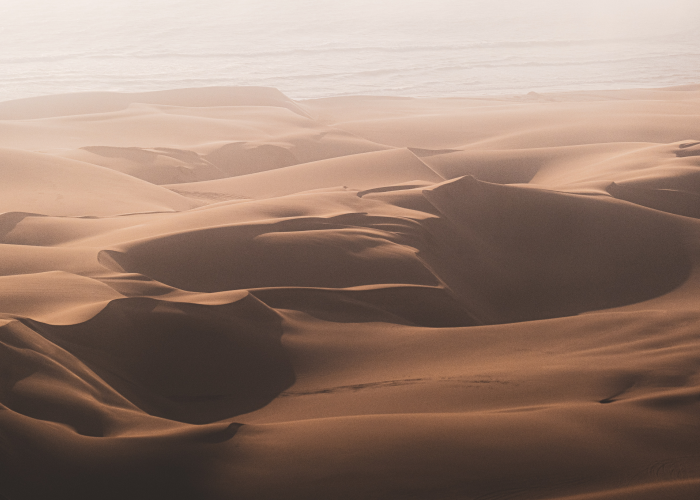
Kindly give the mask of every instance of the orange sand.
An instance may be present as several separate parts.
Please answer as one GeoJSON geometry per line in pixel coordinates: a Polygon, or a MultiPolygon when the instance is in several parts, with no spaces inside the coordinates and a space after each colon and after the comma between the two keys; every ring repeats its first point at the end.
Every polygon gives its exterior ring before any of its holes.
{"type": "Polygon", "coordinates": [[[191,89],[137,94],[98,93],[43,97],[0,104],[0,499],[320,499],[545,499],[549,500],[698,499],[700,493],[700,87],[536,95],[496,99],[412,99],[353,97],[294,102],[272,88],[191,89]]]}

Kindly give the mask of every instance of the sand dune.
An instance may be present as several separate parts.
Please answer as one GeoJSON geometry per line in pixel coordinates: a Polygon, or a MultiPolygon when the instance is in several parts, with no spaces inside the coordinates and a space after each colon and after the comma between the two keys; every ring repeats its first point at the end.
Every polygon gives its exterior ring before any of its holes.
{"type": "Polygon", "coordinates": [[[700,489],[700,433],[696,422],[700,395],[700,311],[700,87],[532,95],[495,99],[414,99],[347,97],[295,102],[273,88],[213,88],[132,94],[100,93],[51,96],[0,104],[0,499],[401,499],[545,499],[550,500],[697,499],[700,489]]]}
{"type": "Polygon", "coordinates": [[[77,216],[101,216],[145,212],[184,210],[198,206],[197,202],[189,200],[170,191],[122,174],[81,162],[60,159],[44,154],[23,151],[3,149],[0,153],[0,174],[3,178],[0,212],[28,212],[46,215],[77,216]]]}
{"type": "Polygon", "coordinates": [[[277,169],[239,177],[231,177],[222,180],[183,184],[169,187],[182,194],[193,193],[213,193],[242,198],[262,198],[277,197],[305,191],[327,188],[346,187],[359,190],[411,181],[427,181],[438,182],[444,179],[407,149],[393,149],[385,151],[346,156],[277,169]]]}
{"type": "Polygon", "coordinates": [[[121,172],[157,185],[162,184],[217,179],[227,176],[221,170],[193,151],[170,148],[157,148],[153,149],[129,147],[97,146],[87,146],[80,149],[63,153],[61,156],[97,165],[121,172]]]}
{"type": "Polygon", "coordinates": [[[190,107],[251,106],[282,107],[301,115],[306,114],[300,106],[276,89],[261,87],[212,87],[203,92],[199,89],[182,89],[128,94],[111,92],[99,92],[35,97],[0,103],[0,120],[21,120],[84,114],[94,114],[125,109],[132,103],[154,104],[190,107]]]}

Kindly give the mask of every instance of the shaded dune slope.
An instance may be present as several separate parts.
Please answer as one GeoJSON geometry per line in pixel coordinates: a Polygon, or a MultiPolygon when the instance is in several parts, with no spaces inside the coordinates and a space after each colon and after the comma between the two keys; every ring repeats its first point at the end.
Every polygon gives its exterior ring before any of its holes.
{"type": "Polygon", "coordinates": [[[352,499],[501,499],[594,500],[672,498],[695,500],[700,487],[700,433],[696,424],[700,398],[700,267],[700,90],[693,88],[556,94],[540,99],[400,99],[355,97],[294,102],[273,88],[194,89],[136,94],[96,93],[37,98],[0,104],[0,422],[0,499],[352,499]]]}
{"type": "Polygon", "coordinates": [[[470,177],[437,185],[409,196],[424,197],[441,217],[422,220],[350,214],[322,219],[300,218],[261,225],[235,225],[175,234],[137,241],[115,250],[103,250],[99,255],[100,263],[118,272],[135,272],[180,289],[204,292],[281,286],[339,288],[400,283],[432,286],[445,285],[464,299],[463,308],[474,311],[481,322],[496,323],[556,317],[639,302],[667,292],[681,284],[689,275],[691,264],[677,231],[662,216],[604,198],[595,198],[479,182],[470,177]]]}
{"type": "Polygon", "coordinates": [[[275,313],[251,296],[230,304],[217,306],[158,301],[154,299],[138,298],[120,299],[113,301],[92,319],[76,325],[56,326],[25,320],[25,324],[56,345],[77,357],[104,381],[147,413],[172,420],[194,423],[209,423],[262,407],[293,382],[294,376],[280,344],[281,331],[280,320],[275,313]]]}

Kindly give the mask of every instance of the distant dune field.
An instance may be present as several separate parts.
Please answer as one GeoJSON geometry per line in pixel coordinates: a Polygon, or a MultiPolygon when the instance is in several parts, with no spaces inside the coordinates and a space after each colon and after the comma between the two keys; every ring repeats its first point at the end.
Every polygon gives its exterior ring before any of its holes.
{"type": "Polygon", "coordinates": [[[488,99],[430,99],[347,97],[294,101],[271,87],[207,88],[133,94],[99,93],[48,96],[0,103],[0,499],[136,499],[267,500],[402,499],[696,500],[700,494],[700,85],[664,89],[538,94],[488,99]]]}

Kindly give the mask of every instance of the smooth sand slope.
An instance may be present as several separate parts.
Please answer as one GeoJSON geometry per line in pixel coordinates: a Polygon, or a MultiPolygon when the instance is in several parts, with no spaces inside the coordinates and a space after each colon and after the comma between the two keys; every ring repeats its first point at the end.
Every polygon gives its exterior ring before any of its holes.
{"type": "Polygon", "coordinates": [[[668,89],[516,96],[497,99],[411,99],[352,97],[294,102],[273,88],[217,88],[131,94],[99,93],[53,96],[0,103],[0,499],[140,499],[267,500],[388,499],[695,500],[700,491],[700,86],[668,89]]]}

